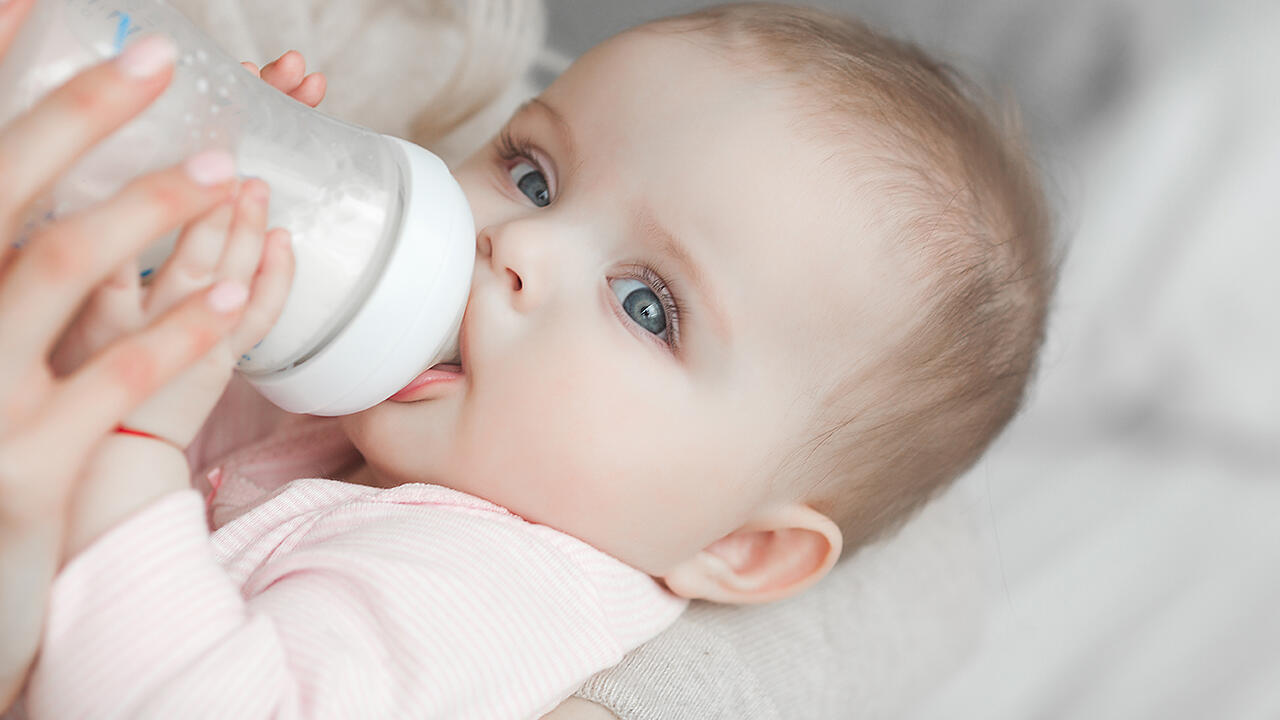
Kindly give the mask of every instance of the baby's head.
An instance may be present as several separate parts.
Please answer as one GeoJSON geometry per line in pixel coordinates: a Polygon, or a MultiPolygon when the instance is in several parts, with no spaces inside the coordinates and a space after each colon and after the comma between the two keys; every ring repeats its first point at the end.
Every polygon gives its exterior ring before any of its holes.
{"type": "Polygon", "coordinates": [[[431,481],[487,498],[526,518],[567,532],[666,582],[678,594],[726,602],[761,602],[791,595],[821,578],[838,558],[890,528],[976,459],[1018,407],[1042,333],[1050,282],[1045,214],[1027,161],[959,91],[951,75],[916,50],[826,14],[782,6],[724,6],[630,30],[594,48],[513,117],[502,135],[456,170],[477,219],[477,265],[463,329],[463,378],[346,418],[343,423],[380,485],[431,481]]]}

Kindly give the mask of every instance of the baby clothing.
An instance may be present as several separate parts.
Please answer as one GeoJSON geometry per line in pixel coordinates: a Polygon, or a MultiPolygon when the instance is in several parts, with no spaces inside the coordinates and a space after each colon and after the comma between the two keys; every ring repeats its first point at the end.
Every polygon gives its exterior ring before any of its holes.
{"type": "Polygon", "coordinates": [[[314,717],[353,718],[537,718],[574,692],[582,682],[673,623],[687,605],[649,576],[565,533],[533,523],[483,499],[441,486],[415,483],[382,489],[297,474],[299,467],[329,471],[354,452],[334,419],[298,418],[287,420],[267,439],[247,446],[201,474],[202,486],[165,496],[107,533],[65,567],[52,588],[41,654],[26,689],[25,706],[30,718],[314,717]]]}

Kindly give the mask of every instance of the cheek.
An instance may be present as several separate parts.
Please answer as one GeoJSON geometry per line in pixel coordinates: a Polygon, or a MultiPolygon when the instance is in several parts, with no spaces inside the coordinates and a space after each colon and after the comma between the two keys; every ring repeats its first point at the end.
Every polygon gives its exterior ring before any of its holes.
{"type": "Polygon", "coordinates": [[[709,408],[718,406],[699,396],[677,370],[659,374],[648,364],[624,354],[608,356],[581,351],[556,353],[556,367],[544,368],[533,355],[507,368],[502,383],[489,383],[476,403],[466,470],[485,488],[481,493],[525,518],[563,530],[617,556],[655,568],[698,548],[734,527],[740,513],[742,468],[736,465],[745,450],[729,442],[736,435],[709,408]]]}
{"type": "Polygon", "coordinates": [[[632,437],[644,434],[640,427],[628,432],[629,426],[652,424],[650,407],[659,391],[652,382],[637,382],[636,375],[639,371],[589,348],[559,349],[549,353],[514,352],[475,386],[462,432],[481,446],[492,462],[501,459],[520,465],[504,469],[532,472],[544,467],[565,474],[578,466],[583,473],[590,469],[604,469],[613,464],[608,460],[626,453],[632,437]]]}
{"type": "Polygon", "coordinates": [[[669,414],[673,403],[688,395],[674,367],[667,368],[642,347],[629,348],[619,339],[583,331],[562,338],[540,337],[538,342],[505,349],[499,362],[487,366],[485,376],[478,379],[459,426],[466,466],[495,477],[520,477],[525,485],[519,493],[564,503],[590,500],[607,501],[613,487],[627,487],[634,478],[649,474],[663,462],[663,449],[676,429],[669,414]]]}

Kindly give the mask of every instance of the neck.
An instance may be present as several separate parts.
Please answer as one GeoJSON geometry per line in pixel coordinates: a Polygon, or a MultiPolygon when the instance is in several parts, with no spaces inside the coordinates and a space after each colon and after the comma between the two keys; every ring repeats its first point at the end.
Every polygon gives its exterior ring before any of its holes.
{"type": "Polygon", "coordinates": [[[334,479],[347,483],[364,485],[374,487],[380,487],[379,481],[367,463],[361,458],[336,475],[334,479]]]}

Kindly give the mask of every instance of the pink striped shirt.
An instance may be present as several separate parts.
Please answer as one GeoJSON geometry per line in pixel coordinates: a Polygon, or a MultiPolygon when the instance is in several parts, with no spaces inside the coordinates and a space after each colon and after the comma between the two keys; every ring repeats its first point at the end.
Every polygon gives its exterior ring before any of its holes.
{"type": "Polygon", "coordinates": [[[285,482],[298,467],[326,469],[352,452],[332,420],[306,418],[235,454],[206,474],[207,486],[166,496],[109,532],[69,564],[54,582],[40,658],[26,689],[26,711],[31,718],[537,718],[573,692],[581,683],[672,623],[686,605],[650,577],[562,532],[526,521],[489,501],[441,486],[415,483],[385,490],[309,476],[285,482]]]}

